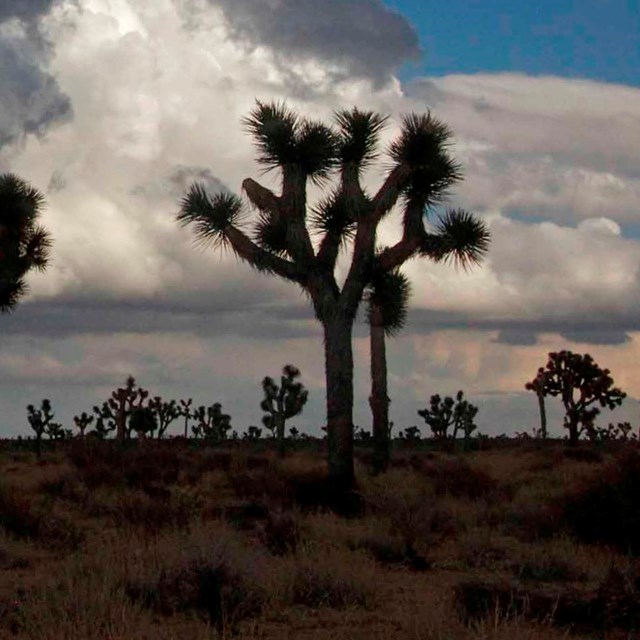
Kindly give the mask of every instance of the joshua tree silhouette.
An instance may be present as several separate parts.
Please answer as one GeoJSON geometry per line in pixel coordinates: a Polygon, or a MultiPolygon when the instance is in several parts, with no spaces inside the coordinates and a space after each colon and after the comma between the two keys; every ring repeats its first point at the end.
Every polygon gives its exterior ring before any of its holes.
{"type": "Polygon", "coordinates": [[[273,433],[277,441],[279,455],[283,457],[285,453],[285,424],[286,420],[301,413],[308,398],[308,391],[301,382],[297,380],[301,375],[299,369],[289,364],[284,366],[279,387],[271,377],[267,376],[262,381],[264,396],[260,406],[265,413],[262,420],[263,425],[273,433]]]}
{"type": "Polygon", "coordinates": [[[400,133],[389,147],[390,167],[382,185],[373,196],[366,193],[361,184],[362,172],[376,159],[379,135],[387,119],[376,113],[355,108],[335,113],[335,127],[303,118],[282,104],[259,102],[243,123],[256,141],[259,162],[268,169],[281,170],[282,186],[280,196],[249,178],[242,183],[244,192],[259,213],[252,226],[253,239],[244,230],[244,205],[240,198],[228,193],[208,194],[202,184],[193,184],[182,200],[178,221],[184,226],[192,226],[199,240],[219,248],[228,247],[258,271],[279,276],[298,285],[308,294],[324,332],[329,473],[337,489],[350,489],[353,484],[353,379],[352,329],[357,310],[376,267],[383,272],[393,272],[408,259],[420,254],[441,260],[450,250],[453,235],[485,228],[467,212],[448,211],[442,225],[429,232],[423,225],[426,208],[440,201],[450,186],[460,179],[459,167],[447,151],[451,130],[429,113],[405,116],[400,133]],[[396,244],[376,254],[376,234],[380,223],[399,202],[402,209],[402,237],[396,244]],[[308,209],[306,188],[308,181],[323,185],[336,169],[339,182],[315,209],[308,209]],[[352,253],[345,280],[340,286],[336,277],[336,262],[341,249],[348,241],[352,241],[352,253]],[[321,234],[317,247],[311,242],[310,229],[321,234]]]}

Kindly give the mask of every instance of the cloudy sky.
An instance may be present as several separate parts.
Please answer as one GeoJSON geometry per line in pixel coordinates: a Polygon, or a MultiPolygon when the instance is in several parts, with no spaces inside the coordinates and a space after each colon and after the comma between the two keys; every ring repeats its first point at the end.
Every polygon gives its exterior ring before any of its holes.
{"type": "MultiPolygon", "coordinates": [[[[14,171],[46,193],[45,223],[55,240],[51,268],[29,278],[31,292],[11,315],[0,317],[0,435],[28,434],[25,405],[49,397],[63,423],[102,400],[131,373],[143,387],[169,398],[193,397],[197,404],[221,401],[239,431],[260,421],[260,380],[290,362],[301,368],[311,399],[296,425],[315,434],[325,418],[321,331],[304,299],[292,285],[256,274],[231,256],[194,247],[192,235],[174,223],[180,197],[193,179],[238,192],[244,177],[256,177],[276,189],[278,176],[262,176],[240,122],[256,100],[285,100],[308,116],[329,120],[334,110],[355,105],[391,115],[384,141],[392,138],[403,113],[430,109],[455,130],[455,154],[464,166],[465,180],[452,195],[451,204],[476,212],[491,228],[493,242],[485,265],[468,273],[417,259],[404,267],[414,286],[407,328],[388,344],[392,419],[399,428],[422,423],[416,413],[433,393],[452,394],[461,388],[479,407],[480,430],[492,434],[528,430],[537,425],[536,399],[522,389],[551,351],[566,348],[593,355],[630,397],[610,418],[637,422],[640,393],[640,54],[638,2],[546,0],[526,5],[505,0],[323,0],[0,0],[0,171],[14,171]]],[[[356,327],[356,423],[368,428],[368,343],[365,325],[356,327]]],[[[383,162],[365,177],[372,190],[385,176],[383,162]]],[[[397,233],[397,219],[384,226],[381,242],[397,233]]],[[[561,412],[555,404],[551,412],[556,432],[560,433],[561,412]]]]}

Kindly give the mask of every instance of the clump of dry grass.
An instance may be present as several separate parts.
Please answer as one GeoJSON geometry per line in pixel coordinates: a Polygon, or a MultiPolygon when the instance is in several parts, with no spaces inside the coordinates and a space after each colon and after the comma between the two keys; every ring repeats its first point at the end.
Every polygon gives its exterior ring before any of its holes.
{"type": "Polygon", "coordinates": [[[444,538],[454,536],[456,532],[456,527],[450,512],[438,498],[434,489],[423,477],[415,472],[398,469],[389,471],[383,476],[372,478],[362,483],[361,490],[370,512],[388,523],[390,533],[399,537],[403,544],[405,558],[427,569],[426,560],[419,561],[420,555],[427,553],[444,538]]]}
{"type": "Polygon", "coordinates": [[[285,598],[290,603],[314,608],[323,607],[338,609],[357,607],[371,608],[376,602],[378,592],[376,586],[379,576],[375,566],[371,560],[362,554],[344,549],[330,546],[311,547],[301,549],[294,555],[284,561],[285,598]]]}
{"type": "Polygon", "coordinates": [[[73,551],[81,545],[84,539],[84,534],[73,519],[58,509],[49,501],[40,497],[21,493],[15,489],[0,484],[0,527],[9,534],[19,539],[31,540],[37,543],[59,551],[73,551]]]}

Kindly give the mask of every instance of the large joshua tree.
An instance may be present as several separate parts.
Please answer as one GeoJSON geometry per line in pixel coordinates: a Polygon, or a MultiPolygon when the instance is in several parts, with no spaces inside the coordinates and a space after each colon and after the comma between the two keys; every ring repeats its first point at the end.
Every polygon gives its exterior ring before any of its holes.
{"type": "MultiPolygon", "coordinates": [[[[336,112],[334,127],[300,117],[282,104],[259,102],[243,123],[256,142],[259,162],[268,169],[278,169],[283,179],[279,195],[250,178],[243,181],[243,190],[258,213],[247,233],[245,209],[240,197],[227,193],[208,194],[202,184],[194,183],[183,198],[178,220],[184,226],[191,225],[200,240],[222,248],[230,247],[240,258],[259,271],[278,276],[299,285],[308,295],[324,333],[329,474],[338,487],[347,488],[353,484],[353,375],[352,330],[357,310],[375,267],[390,273],[416,255],[442,256],[446,253],[452,238],[437,228],[429,232],[424,225],[425,209],[441,199],[449,187],[460,179],[460,169],[447,150],[451,135],[449,128],[429,113],[405,116],[400,133],[388,149],[391,163],[384,182],[374,194],[367,193],[361,183],[362,173],[377,157],[379,134],[387,119],[377,113],[355,109],[336,112]],[[380,223],[399,202],[402,208],[402,237],[397,243],[376,254],[376,234],[380,223]],[[324,184],[335,170],[339,179],[319,205],[311,209],[307,203],[307,183],[324,184]],[[353,244],[346,276],[340,285],[336,277],[336,264],[341,249],[349,240],[353,244]],[[319,242],[312,242],[311,231],[319,233],[319,242]]],[[[459,235],[476,230],[480,223],[465,212],[450,211],[447,219],[459,235]]]]}
{"type": "Polygon", "coordinates": [[[35,188],[14,174],[7,173],[0,175],[0,312],[10,312],[27,290],[25,276],[31,269],[44,270],[48,264],[51,241],[50,236],[46,230],[37,223],[44,204],[44,196],[35,188]]]}

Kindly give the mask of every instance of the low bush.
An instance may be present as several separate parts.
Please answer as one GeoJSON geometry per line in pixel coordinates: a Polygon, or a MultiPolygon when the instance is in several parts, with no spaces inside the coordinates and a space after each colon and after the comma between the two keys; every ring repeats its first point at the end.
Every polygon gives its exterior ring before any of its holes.
{"type": "Polygon", "coordinates": [[[336,609],[355,607],[371,608],[376,602],[376,576],[374,568],[365,556],[344,550],[332,549],[319,549],[317,550],[304,550],[292,557],[290,564],[290,582],[286,598],[293,604],[314,608],[325,607],[336,609]]]}
{"type": "Polygon", "coordinates": [[[502,495],[506,492],[507,487],[501,487],[497,481],[485,472],[472,466],[463,459],[456,457],[454,458],[444,458],[423,461],[419,466],[418,470],[424,475],[429,478],[437,495],[447,494],[459,498],[478,499],[488,497],[507,497],[502,495]]]}
{"type": "Polygon", "coordinates": [[[587,481],[559,501],[559,507],[562,508],[564,522],[571,532],[581,541],[592,544],[610,545],[625,553],[629,553],[637,557],[640,553],[640,476],[640,453],[633,451],[622,455],[604,468],[598,476],[587,481]]]}

